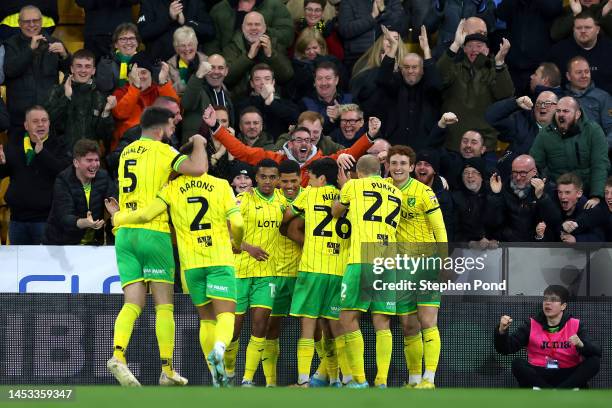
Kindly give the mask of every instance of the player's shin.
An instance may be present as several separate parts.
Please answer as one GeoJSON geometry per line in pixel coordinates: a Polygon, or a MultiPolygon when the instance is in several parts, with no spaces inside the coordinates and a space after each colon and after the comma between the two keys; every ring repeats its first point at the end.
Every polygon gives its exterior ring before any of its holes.
{"type": "Polygon", "coordinates": [[[158,342],[161,362],[162,362],[162,371],[170,376],[173,374],[172,364],[175,336],[175,323],[173,315],[174,307],[172,304],[160,304],[155,307],[156,311],[156,334],[158,342]]]}
{"type": "Polygon", "coordinates": [[[248,344],[246,352],[245,370],[244,372],[243,381],[247,381],[252,382],[255,372],[257,369],[263,352],[265,347],[265,337],[256,337],[252,335],[248,344]]]}
{"type": "Polygon", "coordinates": [[[125,355],[125,351],[129,343],[135,322],[141,313],[141,309],[138,305],[130,303],[125,303],[118,315],[115,321],[114,330],[114,349],[113,356],[122,362],[126,364],[125,355]]]}
{"type": "Polygon", "coordinates": [[[441,343],[439,331],[437,326],[427,328],[422,330],[424,347],[424,360],[425,370],[423,378],[433,384],[435,377],[435,373],[437,369],[441,347],[441,343]]]}
{"type": "Polygon", "coordinates": [[[275,339],[267,339],[265,343],[265,347],[262,356],[262,366],[263,368],[267,386],[275,386],[277,382],[277,366],[278,358],[280,353],[279,338],[275,339]]]}
{"type": "Polygon", "coordinates": [[[364,364],[364,342],[362,334],[360,330],[359,330],[348,333],[345,334],[346,346],[346,352],[351,369],[353,379],[358,383],[363,383],[366,381],[364,364]]]}
{"type": "Polygon", "coordinates": [[[408,385],[415,385],[421,382],[423,361],[423,341],[421,331],[417,334],[412,336],[404,336],[404,353],[409,374],[408,385]]]}
{"type": "Polygon", "coordinates": [[[375,381],[375,386],[386,385],[391,360],[392,348],[392,336],[391,331],[387,329],[388,330],[382,330],[376,331],[376,353],[377,375],[375,381]]]}
{"type": "Polygon", "coordinates": [[[301,338],[298,340],[297,349],[298,371],[298,385],[304,384],[309,382],[311,365],[315,350],[314,339],[301,338]]]}

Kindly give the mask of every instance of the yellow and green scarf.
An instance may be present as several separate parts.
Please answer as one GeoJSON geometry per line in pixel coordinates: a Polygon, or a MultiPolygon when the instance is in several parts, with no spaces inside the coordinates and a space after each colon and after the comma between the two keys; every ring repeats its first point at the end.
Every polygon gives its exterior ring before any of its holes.
{"type": "Polygon", "coordinates": [[[120,88],[128,82],[128,65],[130,62],[132,58],[132,56],[126,56],[117,51],[116,53],[117,59],[118,59],[120,63],[119,76],[119,80],[118,82],[120,88]]]}
{"type": "Polygon", "coordinates": [[[31,141],[29,134],[26,132],[23,142],[24,151],[26,159],[26,165],[29,166],[33,160],[36,155],[33,147],[31,141]]]}

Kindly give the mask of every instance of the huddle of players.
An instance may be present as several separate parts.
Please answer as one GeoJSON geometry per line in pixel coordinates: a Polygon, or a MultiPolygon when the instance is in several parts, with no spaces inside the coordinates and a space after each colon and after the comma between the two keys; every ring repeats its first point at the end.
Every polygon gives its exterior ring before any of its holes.
{"type": "MultiPolygon", "coordinates": [[[[174,267],[151,259],[162,252],[161,247],[147,252],[144,234],[155,223],[168,226],[166,211],[168,207],[177,236],[179,255],[186,285],[200,316],[200,343],[216,385],[227,386],[234,376],[239,336],[245,312],[251,312],[251,335],[247,349],[242,386],[253,386],[253,377],[261,361],[268,386],[276,386],[276,364],[279,354],[280,319],[288,314],[300,318],[301,332],[297,347],[298,367],[298,386],[368,387],[364,367],[364,342],[359,326],[359,314],[370,310],[376,331],[377,387],[386,387],[392,348],[390,315],[398,315],[403,328],[405,353],[409,374],[407,386],[411,388],[434,388],[434,378],[440,352],[440,338],[437,326],[437,313],[440,301],[440,293],[412,291],[391,297],[362,291],[362,280],[372,276],[371,249],[362,254],[362,246],[384,251],[398,242],[415,243],[447,242],[444,224],[435,194],[428,187],[409,176],[414,167],[415,154],[408,146],[393,146],[388,153],[390,179],[381,179],[379,159],[368,155],[360,158],[356,166],[358,179],[349,179],[331,158],[314,161],[308,168],[308,188],[300,188],[300,167],[295,161],[274,162],[268,158],[259,162],[255,176],[257,187],[234,198],[228,182],[208,175],[182,175],[165,184],[171,168],[180,171],[176,164],[199,157],[200,137],[194,136],[192,153],[189,158],[176,152],[164,172],[148,169],[147,175],[159,176],[157,192],[138,190],[135,174],[142,157],[159,150],[164,134],[163,130],[157,140],[141,139],[127,148],[120,162],[120,202],[108,204],[117,232],[117,259],[126,301],[115,323],[115,352],[107,366],[122,385],[140,385],[127,366],[124,355],[134,323],[140,312],[134,313],[129,295],[131,285],[150,282],[156,304],[156,330],[162,362],[161,385],[185,385],[188,381],[172,369],[171,358],[174,345],[174,321],[170,331],[158,325],[160,305],[168,311],[167,298],[159,301],[155,291],[156,282],[169,286],[174,267]],[[310,373],[315,349],[322,363],[311,378],[310,373]],[[134,274],[141,267],[140,277],[134,274]]],[[[429,271],[418,271],[414,279],[438,279],[429,271]]],[[[204,114],[205,120],[215,116],[210,107],[204,114]]]]}

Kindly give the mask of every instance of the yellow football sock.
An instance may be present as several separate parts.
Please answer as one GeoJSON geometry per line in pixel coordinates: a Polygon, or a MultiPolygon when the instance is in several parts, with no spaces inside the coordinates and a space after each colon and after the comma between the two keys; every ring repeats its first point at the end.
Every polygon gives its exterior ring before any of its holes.
{"type": "Polygon", "coordinates": [[[277,381],[277,363],[280,352],[279,339],[267,339],[265,344],[265,348],[262,355],[262,365],[267,385],[276,385],[277,381]]]}
{"type": "Polygon", "coordinates": [[[227,375],[230,377],[233,377],[235,372],[236,360],[239,349],[239,338],[238,340],[233,341],[227,346],[226,351],[224,357],[224,361],[227,375]]]}
{"type": "Polygon", "coordinates": [[[323,338],[320,340],[314,342],[316,352],[319,358],[320,362],[318,367],[315,372],[315,376],[320,379],[325,380],[327,379],[327,367],[326,356],[325,343],[323,338]]]}
{"type": "Polygon", "coordinates": [[[115,357],[124,363],[126,363],[125,356],[125,350],[129,343],[135,322],[141,313],[141,309],[138,305],[130,303],[125,303],[118,315],[115,321],[114,328],[114,349],[113,356],[115,357]]]}
{"type": "Polygon", "coordinates": [[[214,336],[215,326],[216,322],[212,320],[200,320],[200,324],[199,337],[200,344],[206,363],[210,370],[210,364],[208,361],[208,356],[212,350],[214,345],[214,336]]]}
{"type": "Polygon", "coordinates": [[[341,335],[335,339],[336,348],[336,352],[338,356],[338,361],[341,373],[342,373],[343,381],[348,378],[352,378],[352,371],[348,359],[346,352],[346,344],[345,335],[341,335]]]}
{"type": "Polygon", "coordinates": [[[390,365],[392,350],[392,335],[390,330],[380,330],[376,332],[376,353],[377,375],[375,381],[376,386],[387,383],[388,372],[390,365]]]}
{"type": "Polygon", "coordinates": [[[409,372],[409,384],[415,384],[419,383],[422,375],[423,355],[423,341],[421,331],[417,335],[404,337],[404,352],[408,370],[409,372]]]}
{"type": "Polygon", "coordinates": [[[438,365],[441,347],[441,343],[439,331],[437,327],[433,327],[422,330],[424,349],[424,363],[425,369],[424,378],[433,383],[436,370],[438,365]]]}
{"type": "Polygon", "coordinates": [[[322,360],[322,364],[325,361],[327,369],[326,372],[329,377],[330,382],[334,382],[338,380],[338,357],[336,349],[336,344],[334,339],[324,338],[324,348],[326,352],[325,360],[322,360]]]}
{"type": "Polygon", "coordinates": [[[160,356],[162,363],[162,371],[169,375],[173,375],[172,363],[175,335],[175,323],[173,315],[174,308],[172,304],[163,304],[155,306],[156,314],[156,320],[155,324],[156,330],[156,336],[158,341],[160,356]]]}
{"type": "Polygon", "coordinates": [[[248,381],[252,381],[255,373],[258,367],[263,352],[265,348],[265,338],[261,337],[256,337],[251,335],[249,343],[246,350],[246,354],[245,369],[243,379],[248,381]]]}
{"type": "Polygon", "coordinates": [[[353,379],[360,384],[366,381],[364,365],[364,342],[362,334],[360,330],[359,330],[348,333],[345,334],[346,348],[346,353],[351,369],[353,379]]]}
{"type": "Polygon", "coordinates": [[[311,366],[315,350],[315,344],[314,339],[300,338],[297,344],[298,375],[298,383],[301,384],[309,381],[311,366]]]}
{"type": "Polygon", "coordinates": [[[214,342],[221,342],[227,347],[230,343],[233,336],[235,317],[235,313],[225,312],[223,313],[219,313],[216,317],[216,325],[214,335],[214,342]]]}

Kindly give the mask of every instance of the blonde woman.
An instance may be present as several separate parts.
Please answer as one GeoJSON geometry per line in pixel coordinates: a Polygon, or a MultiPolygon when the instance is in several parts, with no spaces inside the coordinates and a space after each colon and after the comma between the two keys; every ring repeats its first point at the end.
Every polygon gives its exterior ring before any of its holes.
{"type": "Polygon", "coordinates": [[[178,95],[181,97],[185,91],[187,82],[190,76],[195,73],[200,65],[200,61],[207,61],[207,57],[204,53],[197,51],[198,47],[198,40],[195,31],[190,26],[183,26],[174,31],[173,37],[173,44],[176,54],[170,58],[167,62],[170,68],[170,78],[178,95]]]}

